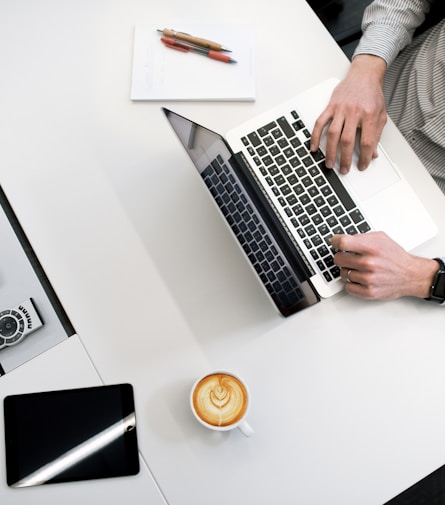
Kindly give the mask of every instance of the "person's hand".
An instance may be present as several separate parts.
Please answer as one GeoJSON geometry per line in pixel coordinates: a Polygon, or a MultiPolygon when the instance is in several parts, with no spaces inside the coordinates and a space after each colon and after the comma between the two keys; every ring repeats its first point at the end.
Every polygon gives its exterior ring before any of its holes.
{"type": "Polygon", "coordinates": [[[340,150],[340,172],[344,174],[350,171],[353,153],[356,143],[356,137],[360,133],[358,169],[363,171],[377,155],[377,145],[387,118],[382,87],[383,79],[386,69],[386,62],[377,56],[367,55],[357,55],[353,60],[347,75],[334,89],[329,104],[316,121],[311,138],[311,150],[316,151],[320,144],[320,139],[324,129],[327,128],[326,163],[326,168],[333,168],[336,162],[338,150],[340,150]]]}
{"type": "Polygon", "coordinates": [[[346,283],[345,288],[348,293],[367,299],[393,299],[405,296],[414,296],[422,298],[428,298],[433,280],[439,266],[437,261],[416,256],[410,254],[383,232],[370,232],[365,234],[351,235],[334,235],[331,242],[333,248],[339,250],[334,257],[335,264],[341,268],[341,279],[346,283]]]}

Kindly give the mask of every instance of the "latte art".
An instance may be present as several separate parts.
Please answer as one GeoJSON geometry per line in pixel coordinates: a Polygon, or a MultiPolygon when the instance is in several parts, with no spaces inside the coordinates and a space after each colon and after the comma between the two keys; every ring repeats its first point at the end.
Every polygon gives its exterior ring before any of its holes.
{"type": "Polygon", "coordinates": [[[247,392],[245,387],[236,377],[226,374],[213,374],[203,378],[196,386],[192,397],[194,409],[198,416],[206,423],[215,426],[228,426],[238,422],[245,414],[247,407],[247,392]]]}

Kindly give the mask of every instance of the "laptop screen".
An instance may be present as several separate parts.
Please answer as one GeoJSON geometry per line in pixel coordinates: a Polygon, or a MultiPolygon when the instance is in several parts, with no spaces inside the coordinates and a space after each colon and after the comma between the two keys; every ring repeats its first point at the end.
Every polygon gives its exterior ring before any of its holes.
{"type": "Polygon", "coordinates": [[[174,130],[196,167],[213,198],[249,259],[255,271],[281,314],[287,316],[318,301],[318,297],[307,280],[306,272],[301,268],[295,251],[286,243],[285,234],[280,228],[279,222],[271,212],[249,171],[243,164],[243,160],[233,153],[221,136],[171,111],[163,109],[174,130]]]}
{"type": "Polygon", "coordinates": [[[221,156],[224,162],[229,162],[232,154],[226,145],[224,140],[220,135],[197,124],[173,112],[164,109],[169,121],[193,162],[201,174],[206,168],[217,156],[221,156]]]}

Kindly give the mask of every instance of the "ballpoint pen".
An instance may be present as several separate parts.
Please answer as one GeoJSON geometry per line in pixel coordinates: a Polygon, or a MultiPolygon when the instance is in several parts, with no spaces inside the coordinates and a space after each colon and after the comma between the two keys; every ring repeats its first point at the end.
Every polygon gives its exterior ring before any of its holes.
{"type": "Polygon", "coordinates": [[[164,28],[163,30],[156,30],[164,35],[163,36],[172,38],[180,40],[198,46],[203,47],[210,50],[217,51],[222,51],[231,52],[231,49],[225,48],[220,44],[216,42],[193,36],[189,34],[175,31],[176,30],[164,28]]]}
{"type": "Polygon", "coordinates": [[[174,49],[184,52],[195,52],[213,59],[227,63],[236,63],[236,61],[229,56],[220,52],[215,51],[206,49],[202,47],[194,46],[180,42],[173,38],[165,37],[161,37],[161,41],[168,47],[174,49]]]}

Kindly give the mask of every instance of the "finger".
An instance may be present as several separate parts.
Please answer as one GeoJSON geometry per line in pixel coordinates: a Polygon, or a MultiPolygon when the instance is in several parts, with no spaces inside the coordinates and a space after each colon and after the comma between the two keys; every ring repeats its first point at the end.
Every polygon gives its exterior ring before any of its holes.
{"type": "Polygon", "coordinates": [[[361,131],[360,144],[358,165],[358,169],[362,171],[366,169],[374,158],[378,157],[377,145],[380,139],[380,135],[374,128],[371,132],[368,128],[363,128],[361,131]]]}
{"type": "Polygon", "coordinates": [[[370,296],[368,288],[358,283],[352,282],[354,283],[346,283],[345,286],[345,290],[348,294],[362,298],[367,299],[373,298],[370,296]]]}
{"type": "Polygon", "coordinates": [[[351,283],[355,282],[352,277],[353,277],[353,274],[354,270],[350,268],[345,267],[341,267],[340,273],[340,277],[343,282],[347,283],[351,283]]]}
{"type": "Polygon", "coordinates": [[[346,251],[345,247],[348,242],[348,235],[344,234],[337,234],[332,236],[331,241],[331,246],[334,250],[339,251],[346,251]]]}
{"type": "Polygon", "coordinates": [[[345,283],[345,291],[349,294],[363,298],[370,299],[374,297],[373,292],[362,278],[362,274],[358,271],[351,269],[342,269],[341,274],[341,278],[345,283]]]}
{"type": "Polygon", "coordinates": [[[367,169],[369,166],[372,160],[378,156],[378,155],[375,150],[372,146],[362,146],[360,147],[358,163],[357,167],[359,171],[363,171],[367,169]]]}
{"type": "Polygon", "coordinates": [[[326,151],[325,155],[326,157],[325,164],[327,168],[334,168],[337,157],[337,153],[340,145],[340,139],[342,134],[344,123],[343,117],[335,117],[332,121],[327,130],[327,138],[326,151]]]}
{"type": "Polygon", "coordinates": [[[356,143],[356,138],[358,133],[357,124],[356,122],[348,122],[344,125],[340,141],[341,148],[340,153],[341,153],[340,160],[340,172],[344,174],[348,173],[351,167],[354,148],[356,143]]]}
{"type": "Polygon", "coordinates": [[[362,171],[367,169],[373,159],[378,156],[377,149],[377,145],[378,139],[374,140],[368,140],[368,137],[365,132],[362,131],[362,135],[360,143],[358,166],[358,170],[362,171]]]}
{"type": "Polygon", "coordinates": [[[341,268],[340,273],[341,278],[347,281],[347,271],[353,271],[359,273],[363,270],[362,256],[354,253],[341,251],[337,253],[334,257],[334,264],[341,268]]]}
{"type": "Polygon", "coordinates": [[[320,141],[323,131],[328,124],[332,120],[332,116],[331,112],[327,109],[317,118],[312,131],[311,140],[311,151],[316,151],[320,145],[320,141]]]}
{"type": "Polygon", "coordinates": [[[331,246],[335,249],[342,251],[346,251],[357,254],[362,254],[368,251],[367,245],[371,232],[366,234],[358,234],[354,235],[344,234],[334,235],[331,240],[331,246]]]}
{"type": "Polygon", "coordinates": [[[358,170],[365,170],[373,159],[378,157],[377,145],[379,141],[384,127],[387,121],[387,116],[385,112],[382,112],[376,121],[372,120],[364,121],[362,125],[360,144],[360,151],[358,163],[358,170]]]}

